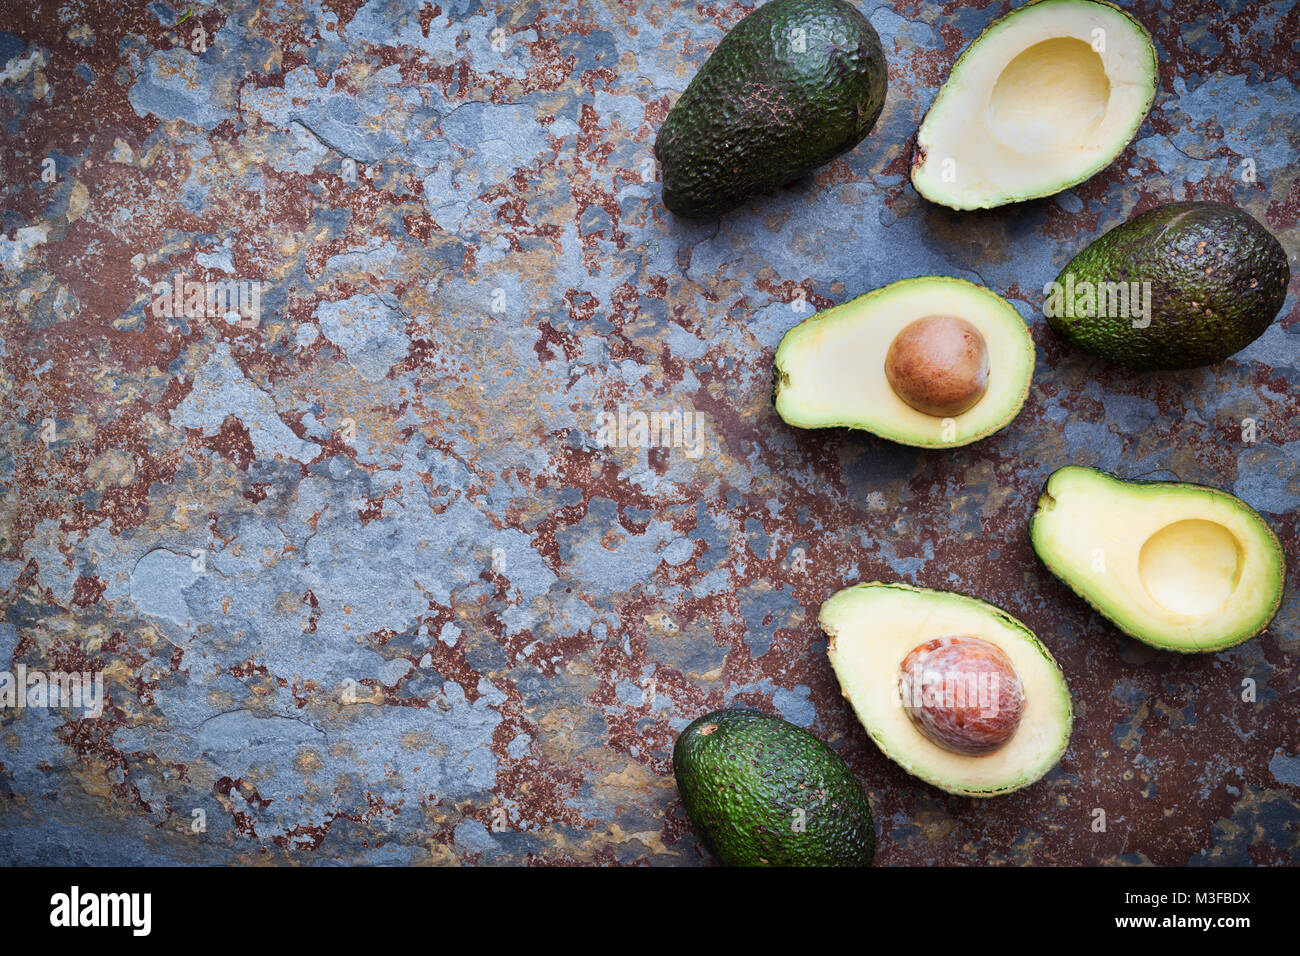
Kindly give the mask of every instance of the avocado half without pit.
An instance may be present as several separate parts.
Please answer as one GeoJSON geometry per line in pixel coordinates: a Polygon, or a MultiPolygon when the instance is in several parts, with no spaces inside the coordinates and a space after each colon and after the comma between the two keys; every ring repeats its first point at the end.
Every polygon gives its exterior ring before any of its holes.
{"type": "Polygon", "coordinates": [[[1003,610],[963,594],[875,582],[852,586],[836,593],[821,608],[819,623],[829,636],[828,654],[843,694],[880,750],[910,773],[947,792],[974,797],[996,796],[1022,788],[1041,778],[1065,754],[1072,727],[1072,699],[1059,666],[1030,629],[1003,610]]]}
{"type": "Polygon", "coordinates": [[[1053,194],[1086,180],[1113,161],[1136,134],[1153,101],[1157,84],[1157,56],[1149,33],[1136,19],[1114,6],[1094,0],[1042,0],[1018,8],[992,24],[960,55],[921,124],[913,158],[912,183],[925,199],[956,209],[987,208],[1053,194]]]}
{"type": "Polygon", "coordinates": [[[1025,323],[1010,304],[988,289],[958,278],[931,276],[899,281],[813,316],[786,333],[775,355],[775,406],[780,417],[790,425],[806,428],[840,426],[865,430],[902,444],[934,448],[956,447],[981,439],[1009,423],[1018,413],[1028,393],[1034,366],[1034,348],[1025,323]]]}
{"type": "Polygon", "coordinates": [[[1280,607],[1285,578],[1285,558],[1276,536],[1256,511],[1232,494],[1196,484],[1173,482],[1126,481],[1090,468],[1071,466],[1056,470],[1047,481],[1030,524],[1032,546],[1049,570],[1125,633],[1155,647],[1178,652],[1210,652],[1234,646],[1264,631],[1280,607]]]}

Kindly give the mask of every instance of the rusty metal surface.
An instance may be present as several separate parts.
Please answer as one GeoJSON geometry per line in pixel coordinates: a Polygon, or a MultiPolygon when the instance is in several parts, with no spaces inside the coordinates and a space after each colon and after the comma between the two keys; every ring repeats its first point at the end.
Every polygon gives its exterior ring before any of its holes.
{"type": "Polygon", "coordinates": [[[709,707],[746,703],[780,714],[828,739],[868,786],[880,829],[879,864],[1281,864],[1300,860],[1300,647],[1293,591],[1267,634],[1225,653],[1182,659],[1120,637],[1040,566],[1027,543],[1026,523],[1044,476],[1069,462],[1232,489],[1267,515],[1298,568],[1297,298],[1261,339],[1223,366],[1173,374],[1128,374],[1066,349],[1045,328],[1038,291],[1089,238],[1156,203],[1191,197],[1235,202],[1266,223],[1293,257],[1300,247],[1300,8],[1293,3],[1126,3],[1154,33],[1161,59],[1160,94],[1134,145],[1097,177],[1058,197],[986,213],[955,213],[921,202],[905,179],[912,134],[955,56],[1007,3],[863,3],[890,60],[890,96],[874,134],[814,176],[713,223],[685,224],[661,208],[650,148],[667,108],[745,5],[697,3],[249,2],[230,0],[175,24],[184,4],[6,3],[0,28],[2,472],[0,669],[103,672],[109,699],[102,718],[36,707],[0,713],[0,858],[7,863],[707,863],[678,800],[669,760],[676,732],[709,707]],[[815,617],[820,603],[843,584],[889,578],[979,595],[1025,620],[1061,660],[1078,712],[1069,754],[1038,786],[988,803],[949,797],[913,780],[878,753],[839,696],[815,617]],[[811,311],[896,279],[929,272],[966,276],[1007,295],[1033,329],[1039,368],[1025,411],[996,437],[954,452],[921,452],[845,431],[801,432],[783,426],[770,407],[771,355],[782,333],[811,311]],[[260,322],[155,317],[152,286],[177,277],[265,281],[260,322]],[[700,446],[601,447],[600,414],[698,412],[700,446]]]}

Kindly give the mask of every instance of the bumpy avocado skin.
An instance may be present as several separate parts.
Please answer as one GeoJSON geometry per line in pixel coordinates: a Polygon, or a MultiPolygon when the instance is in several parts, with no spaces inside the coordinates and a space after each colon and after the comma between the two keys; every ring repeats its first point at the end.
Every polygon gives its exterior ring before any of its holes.
{"type": "Polygon", "coordinates": [[[726,866],[869,866],[874,855],[875,831],[869,804],[863,789],[841,757],[814,736],[788,722],[753,710],[725,709],[701,716],[683,731],[674,747],[673,764],[678,786],[694,830],[726,866]]]}
{"type": "Polygon", "coordinates": [[[671,212],[688,218],[715,217],[738,206],[751,196],[762,194],[791,181],[857,145],[871,129],[883,108],[887,79],[886,61],[877,33],[863,14],[845,0],[771,0],[740,21],[721,41],[668,114],[653,148],[661,167],[664,203],[671,212]]]}
{"type": "Polygon", "coordinates": [[[1049,325],[1070,342],[1102,358],[1136,369],[1183,369],[1216,363],[1239,351],[1262,334],[1285,302],[1290,274],[1286,253],[1276,238],[1254,218],[1239,208],[1212,202],[1196,201],[1161,205],[1107,232],[1073,258],[1056,280],[1063,287],[1072,272],[1076,290],[1082,282],[1152,283],[1150,325],[1135,328],[1133,316],[1085,317],[1047,314],[1049,325]]]}

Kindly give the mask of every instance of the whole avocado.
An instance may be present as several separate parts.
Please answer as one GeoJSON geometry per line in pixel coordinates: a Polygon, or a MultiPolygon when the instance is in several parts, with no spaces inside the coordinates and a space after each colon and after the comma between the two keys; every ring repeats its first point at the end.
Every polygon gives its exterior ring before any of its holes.
{"type": "Polygon", "coordinates": [[[1194,201],[1161,205],[1107,232],[1074,257],[1048,289],[1044,310],[1050,326],[1068,341],[1102,358],[1134,369],[1184,369],[1220,362],[1263,334],[1285,301],[1290,274],[1287,256],[1277,239],[1253,217],[1239,208],[1214,202],[1194,201]]]}
{"type": "Polygon", "coordinates": [[[752,710],[724,709],[699,717],[681,733],[674,748],[673,763],[678,786],[694,830],[726,866],[869,866],[874,852],[875,831],[869,804],[862,787],[843,760],[820,740],[791,723],[752,710]]]}
{"type": "Polygon", "coordinates": [[[735,208],[752,196],[773,190],[856,146],[867,134],[882,111],[888,72],[878,34],[863,14],[845,0],[773,0],[746,16],[725,36],[670,111],[657,136],[654,152],[662,170],[663,200],[669,210],[684,217],[713,217],[735,208]]]}

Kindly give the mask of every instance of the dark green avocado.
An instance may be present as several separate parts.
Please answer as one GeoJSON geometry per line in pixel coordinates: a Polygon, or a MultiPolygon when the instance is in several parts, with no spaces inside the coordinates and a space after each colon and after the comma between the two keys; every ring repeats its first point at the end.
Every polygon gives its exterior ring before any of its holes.
{"type": "Polygon", "coordinates": [[[869,804],[863,789],[844,761],[823,742],[791,723],[753,710],[727,709],[706,714],[689,725],[678,738],[673,755],[674,774],[694,830],[726,866],[870,866],[874,850],[875,832],[869,804]]]}
{"type": "Polygon", "coordinates": [[[772,0],[745,17],[725,36],[670,111],[653,147],[662,171],[664,204],[674,213],[686,217],[712,217],[730,211],[749,198],[788,183],[858,144],[868,134],[883,108],[887,79],[886,63],[878,35],[864,15],[845,0],[772,0]]]}
{"type": "Polygon", "coordinates": [[[1044,310],[1050,326],[1071,343],[1109,361],[1137,369],[1182,369],[1217,363],[1248,345],[1265,331],[1285,302],[1290,275],[1287,255],[1276,238],[1252,216],[1238,208],[1213,202],[1195,201],[1161,205],[1111,230],[1078,253],[1047,289],[1044,310]]]}

